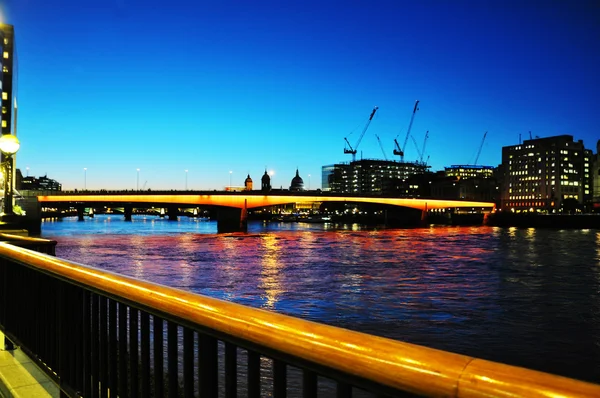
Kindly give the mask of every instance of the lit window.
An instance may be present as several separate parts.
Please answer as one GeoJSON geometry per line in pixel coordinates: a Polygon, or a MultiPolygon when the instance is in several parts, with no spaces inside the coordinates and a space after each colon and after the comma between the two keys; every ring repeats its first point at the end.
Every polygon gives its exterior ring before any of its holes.
{"type": "Polygon", "coordinates": [[[9,57],[9,53],[6,51],[3,52],[3,57],[6,59],[10,58],[9,57]]]}
{"type": "Polygon", "coordinates": [[[4,38],[4,44],[7,45],[8,43],[8,39],[6,38],[4,38]]]}
{"type": "Polygon", "coordinates": [[[8,100],[8,93],[6,92],[2,92],[2,100],[8,100]]]}
{"type": "Polygon", "coordinates": [[[3,66],[3,72],[6,73],[8,72],[8,67],[7,66],[3,66]]]}
{"type": "Polygon", "coordinates": [[[7,112],[7,108],[3,106],[2,109],[2,114],[6,114],[7,112]]]}
{"type": "Polygon", "coordinates": [[[2,128],[6,128],[7,127],[7,123],[6,120],[2,120],[1,126],[2,124],[2,128]]]}

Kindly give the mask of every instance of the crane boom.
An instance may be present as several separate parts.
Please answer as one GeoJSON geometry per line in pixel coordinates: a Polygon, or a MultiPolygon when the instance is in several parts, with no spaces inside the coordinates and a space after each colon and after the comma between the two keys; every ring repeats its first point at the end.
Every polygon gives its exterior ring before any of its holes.
{"type": "Polygon", "coordinates": [[[476,154],[474,165],[477,165],[478,160],[484,143],[485,139],[487,135],[487,131],[486,131],[483,136],[481,143],[478,149],[477,156],[476,154]]]}
{"type": "Polygon", "coordinates": [[[387,161],[388,159],[381,141],[379,136],[376,133],[375,135],[376,137],[383,154],[385,160],[387,161]]]}
{"type": "Polygon", "coordinates": [[[419,148],[415,138],[411,135],[410,137],[412,140],[418,153],[420,159],[423,156],[421,150],[419,148]]]}
{"type": "Polygon", "coordinates": [[[345,148],[344,149],[344,153],[347,154],[352,154],[352,161],[355,161],[356,157],[357,150],[375,114],[378,109],[378,105],[377,107],[376,105],[371,113],[369,118],[361,133],[361,134],[354,147],[352,147],[350,143],[347,138],[347,137],[344,138],[346,142],[348,145],[349,149],[345,148]]]}
{"type": "Polygon", "coordinates": [[[415,103],[412,115],[409,124],[404,142],[402,148],[399,145],[396,139],[394,139],[396,149],[394,149],[394,155],[398,155],[401,156],[401,161],[404,161],[404,152],[406,149],[406,147],[415,116],[417,110],[419,110],[418,105],[420,101],[418,99],[415,103]]]}
{"type": "Polygon", "coordinates": [[[421,164],[423,162],[423,158],[425,154],[425,150],[428,138],[428,135],[429,131],[426,131],[426,132],[423,144],[422,149],[420,160],[421,164]]]}

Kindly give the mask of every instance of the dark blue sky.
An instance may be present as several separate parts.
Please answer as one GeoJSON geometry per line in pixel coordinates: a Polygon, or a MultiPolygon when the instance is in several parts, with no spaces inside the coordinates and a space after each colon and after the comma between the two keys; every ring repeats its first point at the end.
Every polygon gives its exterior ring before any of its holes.
{"type": "MultiPolygon", "coordinates": [[[[517,144],[521,137],[570,134],[595,150],[599,135],[600,3],[591,1],[266,1],[15,0],[1,2],[5,22],[15,26],[19,60],[19,137],[22,143],[17,166],[33,175],[45,175],[63,182],[65,188],[84,188],[84,166],[87,170],[87,189],[134,188],[140,167],[140,187],[156,189],[184,189],[187,168],[189,189],[221,189],[228,184],[231,170],[233,185],[241,185],[248,172],[257,184],[266,167],[274,172],[273,186],[288,187],[297,167],[310,188],[321,187],[321,166],[352,159],[343,153],[345,136],[354,145],[374,106],[380,107],[358,150],[358,158],[383,158],[375,133],[381,138],[387,157],[391,159],[394,137],[403,144],[415,99],[422,101],[411,132],[420,147],[426,130],[431,134],[425,151],[433,170],[473,162],[485,131],[489,131],[477,163],[496,166],[501,160],[501,146],[517,144]]],[[[406,150],[407,161],[420,157],[410,138],[406,150]]]]}

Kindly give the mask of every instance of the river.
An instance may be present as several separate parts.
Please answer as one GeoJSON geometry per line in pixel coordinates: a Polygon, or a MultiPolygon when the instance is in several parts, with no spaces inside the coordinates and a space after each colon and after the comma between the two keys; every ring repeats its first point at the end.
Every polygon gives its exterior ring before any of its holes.
{"type": "Polygon", "coordinates": [[[399,340],[600,383],[600,230],[523,229],[487,227],[437,227],[406,229],[376,229],[350,225],[249,222],[247,234],[217,234],[216,223],[183,217],[176,222],[154,217],[134,216],[133,222],[125,222],[121,216],[98,215],[81,223],[74,218],[42,222],[42,237],[58,240],[56,256],[84,264],[238,303],[399,340]]]}

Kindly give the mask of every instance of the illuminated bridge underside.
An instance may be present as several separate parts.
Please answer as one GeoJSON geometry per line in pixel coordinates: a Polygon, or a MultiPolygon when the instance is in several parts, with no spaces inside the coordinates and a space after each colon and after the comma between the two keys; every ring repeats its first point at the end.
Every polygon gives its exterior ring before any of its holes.
{"type": "Polygon", "coordinates": [[[398,206],[422,210],[457,208],[473,208],[494,210],[494,203],[484,202],[446,200],[424,199],[335,196],[275,195],[208,194],[202,195],[169,194],[153,195],[63,195],[39,196],[38,200],[43,204],[72,202],[79,203],[136,204],[193,205],[223,206],[244,209],[249,209],[302,202],[339,202],[380,204],[398,206]]]}

